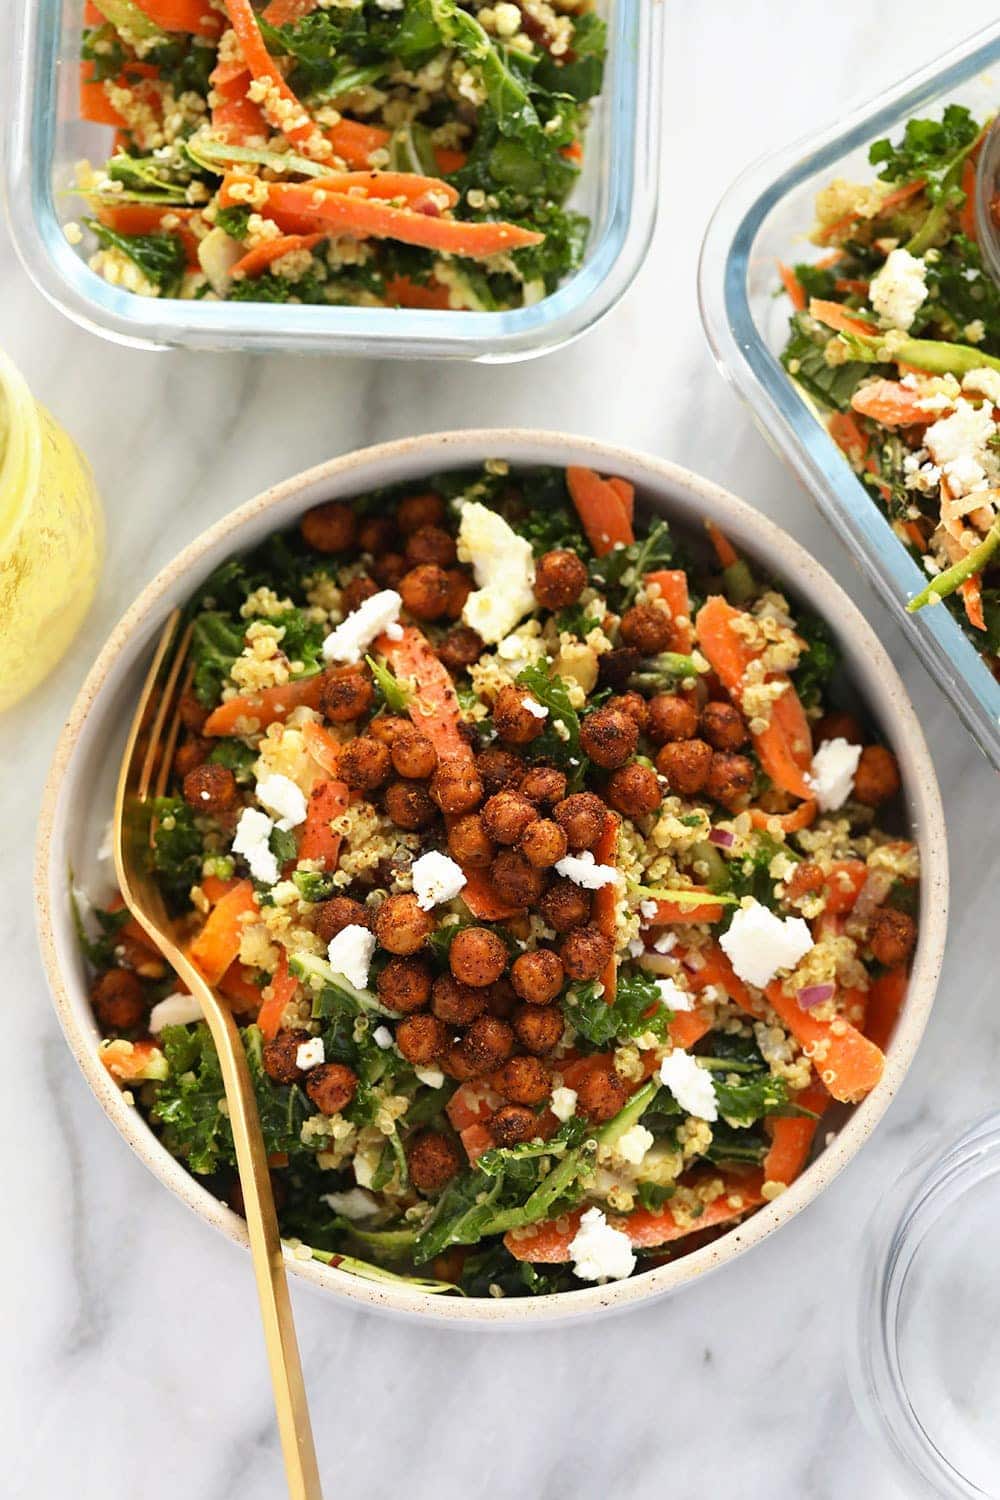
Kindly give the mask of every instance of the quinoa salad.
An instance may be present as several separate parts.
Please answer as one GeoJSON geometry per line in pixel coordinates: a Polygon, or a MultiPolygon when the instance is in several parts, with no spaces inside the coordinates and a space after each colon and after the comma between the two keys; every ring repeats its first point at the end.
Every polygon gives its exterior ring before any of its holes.
{"type": "Polygon", "coordinates": [[[927,574],[927,585],[907,604],[910,612],[944,602],[994,675],[1000,677],[1000,430],[1000,290],[985,269],[977,237],[975,198],[977,158],[990,122],[978,122],[963,105],[950,104],[939,119],[910,119],[898,141],[878,140],[868,152],[877,177],[861,185],[838,178],[819,192],[813,239],[819,253],[806,263],[781,267],[783,285],[795,308],[782,361],[876,502],[883,505],[895,534],[927,574]]]}
{"type": "MultiPolygon", "coordinates": [[[[496,462],[310,509],[297,526],[218,568],[189,603],[194,667],[167,794],[156,804],[150,857],[196,966],[237,1011],[256,1093],[283,1237],[295,1255],[448,1296],[533,1296],[626,1277],[702,1247],[787,1189],[846,1111],[878,1084],[917,937],[918,855],[905,833],[896,759],[856,709],[828,627],[740,557],[716,527],[676,536],[625,480],[580,467],[519,469],[496,462]]],[[[218,1060],[200,1011],[116,899],[78,911],[104,1065],[174,1156],[237,1212],[241,1203],[218,1060]]]]}
{"type": "Polygon", "coordinates": [[[90,267],[115,286],[153,297],[490,311],[531,305],[553,291],[582,260],[590,222],[565,204],[581,172],[589,103],[602,89],[606,25],[588,0],[272,0],[257,9],[250,0],[87,0],[83,15],[81,118],[115,128],[113,152],[104,164],[78,163],[76,189],[89,206],[84,221],[65,225],[70,242],[84,246],[90,267]]]}

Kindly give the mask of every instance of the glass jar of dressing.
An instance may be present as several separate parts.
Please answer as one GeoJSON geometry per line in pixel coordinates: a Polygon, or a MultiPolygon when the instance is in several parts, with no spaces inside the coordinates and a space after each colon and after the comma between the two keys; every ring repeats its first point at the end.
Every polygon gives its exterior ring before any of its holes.
{"type": "Polygon", "coordinates": [[[0,712],[8,708],[35,687],[60,660],[81,625],[95,592],[103,549],[103,521],[90,467],[70,438],[34,400],[23,378],[0,350],[0,674],[0,712]]]}

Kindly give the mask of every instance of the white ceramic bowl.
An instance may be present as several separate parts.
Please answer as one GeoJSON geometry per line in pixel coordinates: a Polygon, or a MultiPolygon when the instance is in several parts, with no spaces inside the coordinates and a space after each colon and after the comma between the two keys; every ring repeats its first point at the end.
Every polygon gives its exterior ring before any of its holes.
{"type": "Polygon", "coordinates": [[[948,879],[945,829],[936,778],[922,732],[900,679],[872,629],[827,572],[782,530],[731,494],[673,464],[583,439],[536,431],[485,430],[430,435],[389,443],[328,462],[266,491],[205,532],[158,575],[117,625],[81,689],[60,739],[46,788],[37,850],[36,885],[40,940],[57,1011],[72,1051],[106,1114],[146,1165],[205,1221],[246,1247],[245,1224],[169,1155],[136,1109],[129,1107],[97,1058],[98,1035],[87,997],[87,975],[74,933],[67,875],[98,898],[107,893],[112,871],[95,856],[111,810],[115,769],[151,647],[168,612],[231,553],[247,549],[319,502],[495,457],[524,464],[584,464],[631,479],[640,495],[669,518],[696,528],[711,517],[751,560],[756,560],[830,623],[857,690],[900,762],[909,832],[920,848],[923,867],[919,937],[909,989],[879,1085],[847,1118],[829,1146],[785,1193],[710,1245],[676,1261],[621,1282],[556,1295],[499,1300],[433,1296],[403,1286],[365,1281],[319,1263],[287,1258],[292,1271],[316,1287],[366,1306],[416,1315],[443,1323],[506,1326],[585,1316],[602,1309],[621,1309],[683,1286],[758,1243],[812,1201],[866,1140],[885,1111],[912,1061],[934,998],[945,942],[948,879]]]}

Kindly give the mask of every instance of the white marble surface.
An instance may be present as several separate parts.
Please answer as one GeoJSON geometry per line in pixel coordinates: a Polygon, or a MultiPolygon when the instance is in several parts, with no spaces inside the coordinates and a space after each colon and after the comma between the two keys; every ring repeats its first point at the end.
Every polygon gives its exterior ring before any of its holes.
{"type": "Polygon", "coordinates": [[[995,1102],[1000,1030],[984,924],[996,910],[995,779],[797,484],[773,457],[711,366],[693,296],[697,245],[708,213],[731,174],[754,156],[818,125],[993,18],[991,0],[946,7],[932,1],[841,0],[836,7],[738,0],[670,4],[661,223],[648,265],[624,302],[583,344],[537,363],[496,369],[155,354],[116,349],[65,323],[30,286],[0,225],[0,341],[92,457],[107,507],[111,541],[100,599],[69,657],[42,690],[0,723],[0,883],[7,1063],[1,1094],[5,1230],[0,1247],[2,1493],[15,1497],[138,1495],[144,1500],[263,1500],[283,1493],[248,1260],[190,1216],[136,1162],[97,1109],[65,1048],[50,1009],[35,945],[29,875],[36,809],[47,761],[65,711],[100,641],[141,584],[208,521],[290,471],[376,439],[448,426],[522,423],[574,429],[669,456],[727,484],[789,527],[818,554],[885,633],[925,722],[944,790],[954,858],[952,939],[937,1010],[913,1071],[873,1142],[818,1203],[779,1235],[716,1278],[621,1320],[497,1340],[378,1321],[296,1290],[295,1299],[327,1496],[575,1495],[581,1500],[734,1493],[746,1500],[911,1496],[913,1486],[889,1474],[854,1413],[843,1375],[842,1342],[855,1289],[850,1270],[869,1210],[918,1147],[941,1139],[995,1102]]]}

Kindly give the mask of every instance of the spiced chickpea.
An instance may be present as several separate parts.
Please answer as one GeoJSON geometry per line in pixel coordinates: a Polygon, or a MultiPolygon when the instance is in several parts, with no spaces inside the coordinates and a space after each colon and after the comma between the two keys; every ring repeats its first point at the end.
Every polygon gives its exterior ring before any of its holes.
{"type": "Polygon", "coordinates": [[[628,1094],[624,1084],[611,1064],[587,1073],[580,1081],[577,1090],[577,1110],[592,1122],[599,1123],[605,1122],[617,1115],[627,1102],[628,1094]]]}
{"type": "Polygon", "coordinates": [[[508,954],[506,946],[500,936],[489,928],[474,926],[461,930],[453,939],[449,951],[449,963],[452,974],[462,983],[478,988],[483,988],[499,979],[507,967],[508,954]]]}
{"type": "Polygon", "coordinates": [[[434,564],[446,570],[456,561],[456,545],[452,536],[444,529],[435,525],[423,525],[406,535],[405,554],[411,565],[434,564]]]}
{"type": "Polygon", "coordinates": [[[552,807],[566,797],[567,781],[566,775],[556,768],[547,766],[534,766],[527,770],[522,777],[518,789],[521,794],[538,807],[552,807]]]}
{"type": "Polygon", "coordinates": [[[900,778],[896,758],[890,750],[880,745],[869,745],[862,750],[854,780],[853,797],[867,806],[876,807],[896,795],[900,788],[900,778]]]}
{"type": "Polygon", "coordinates": [[[555,805],[553,816],[566,834],[569,848],[574,851],[593,848],[603,834],[607,818],[606,808],[600,797],[590,792],[573,793],[555,805]]]}
{"type": "Polygon", "coordinates": [[[451,1078],[459,1082],[465,1082],[476,1077],[478,1069],[466,1059],[461,1048],[461,1039],[457,1039],[449,1044],[446,1052],[439,1062],[441,1069],[451,1078]]]}
{"type": "Polygon", "coordinates": [[[445,502],[441,496],[431,492],[404,497],[399,503],[396,514],[396,521],[399,528],[404,534],[408,534],[423,526],[439,525],[444,521],[446,514],[445,502]]]}
{"type": "Polygon", "coordinates": [[[414,957],[394,957],[389,960],[379,974],[376,983],[378,994],[385,1005],[402,1014],[408,1014],[423,1009],[430,1001],[432,990],[432,974],[422,959],[414,957]]]}
{"type": "Polygon", "coordinates": [[[409,572],[409,565],[403,554],[393,551],[375,554],[372,561],[371,570],[373,575],[382,588],[398,589],[401,580],[409,572]]]}
{"type": "Polygon", "coordinates": [[[462,1161],[459,1149],[451,1138],[438,1131],[424,1130],[409,1138],[405,1150],[410,1179],[419,1192],[437,1195],[461,1169],[462,1161]]]}
{"type": "Polygon", "coordinates": [[[484,789],[475,770],[464,761],[450,761],[440,762],[434,771],[429,784],[429,795],[443,813],[453,816],[461,815],[474,811],[482,803],[484,789]]]}
{"type": "Polygon", "coordinates": [[[537,1106],[550,1097],[551,1089],[551,1078],[549,1070],[535,1055],[518,1055],[510,1058],[493,1078],[493,1086],[502,1097],[513,1103],[528,1106],[537,1106]]]}
{"type": "Polygon", "coordinates": [[[530,823],[521,836],[518,845],[519,850],[536,869],[549,869],[567,854],[568,844],[565,832],[553,819],[537,819],[530,823]]]}
{"type": "Polygon", "coordinates": [[[633,762],[614,771],[609,778],[606,793],[609,804],[626,817],[635,818],[652,814],[661,805],[662,795],[659,778],[652,768],[633,762]]]}
{"type": "Polygon", "coordinates": [[[585,717],[580,727],[580,743],[584,751],[595,764],[604,769],[613,769],[624,765],[634,754],[637,747],[639,730],[633,718],[620,710],[607,707],[596,710],[585,717]]]}
{"type": "Polygon", "coordinates": [[[440,1021],[450,1027],[466,1028],[487,1009],[488,997],[486,991],[458,982],[451,973],[437,976],[433,982],[431,996],[431,1011],[440,1021]]]}
{"type": "Polygon", "coordinates": [[[645,731],[649,721],[650,711],[648,701],[635,691],[630,691],[614,696],[608,700],[607,707],[616,709],[629,715],[636,723],[641,733],[645,731]]]}
{"type": "Polygon", "coordinates": [[[864,744],[864,731],[858,719],[853,715],[845,711],[833,710],[822,717],[814,727],[813,733],[814,743],[818,746],[824,742],[838,738],[844,739],[850,744],[860,746],[864,744]]]}
{"type": "Polygon", "coordinates": [[[540,718],[527,707],[526,703],[537,703],[532,694],[513,685],[504,685],[498,694],[493,706],[493,723],[499,737],[510,744],[521,745],[530,743],[541,735],[545,726],[545,718],[540,718]]]}
{"type": "Polygon", "coordinates": [[[449,853],[463,867],[471,869],[483,869],[491,865],[496,849],[487,833],[480,814],[472,813],[461,817],[448,828],[447,840],[449,853]]]}
{"type": "Polygon", "coordinates": [[[445,617],[452,620],[458,620],[461,616],[468,598],[472,591],[473,585],[471,576],[460,568],[450,568],[445,571],[448,584],[447,604],[445,611],[445,617]]]}
{"type": "Polygon", "coordinates": [[[700,735],[717,751],[738,751],[748,742],[749,734],[746,722],[740,711],[734,704],[723,701],[710,701],[702,708],[700,719],[700,735]]]}
{"type": "Polygon", "coordinates": [[[370,677],[357,668],[326,672],[320,694],[319,707],[326,719],[334,724],[354,722],[370,711],[374,702],[374,690],[370,677]]]}
{"type": "Polygon", "coordinates": [[[658,694],[650,700],[647,730],[650,738],[658,744],[694,739],[698,729],[698,714],[694,705],[678,695],[670,694],[658,694]]]}
{"type": "Polygon", "coordinates": [[[397,538],[396,529],[391,518],[384,516],[371,516],[358,520],[357,544],[361,551],[376,556],[393,550],[397,538]]]}
{"type": "Polygon", "coordinates": [[[409,832],[417,832],[428,828],[436,819],[439,810],[430,795],[427,784],[423,782],[398,780],[390,783],[385,792],[384,801],[386,813],[395,826],[409,832]]]}
{"type": "Polygon", "coordinates": [[[378,586],[374,579],[365,575],[360,575],[350,580],[344,587],[341,596],[341,604],[345,615],[352,613],[367,599],[375,595],[378,591],[378,586]]]}
{"type": "Polygon", "coordinates": [[[564,933],[588,921],[591,913],[593,897],[591,893],[567,879],[560,878],[553,881],[539,902],[540,913],[547,925],[559,933],[564,933]]]}
{"type": "Polygon", "coordinates": [[[499,899],[512,907],[530,908],[540,900],[547,883],[546,871],[534,867],[520,851],[504,847],[496,855],[490,870],[490,881],[499,899]]]}
{"type": "Polygon", "coordinates": [[[195,811],[213,816],[223,815],[233,808],[237,799],[237,785],[232,771],[223,766],[208,762],[197,766],[186,774],[182,783],[184,799],[195,811]]]}
{"type": "Polygon", "coordinates": [[[506,1021],[485,1013],[475,1020],[466,1031],[459,1044],[460,1052],[469,1064],[481,1073],[491,1073],[501,1066],[513,1052],[514,1036],[511,1026],[506,1021]]]}
{"type": "Polygon", "coordinates": [[[262,1050],[262,1062],[264,1070],[268,1077],[280,1084],[289,1085],[299,1081],[304,1075],[297,1062],[298,1047],[310,1040],[310,1033],[304,1029],[294,1029],[286,1031],[279,1031],[274,1038],[264,1043],[262,1050]]]}
{"type": "Polygon", "coordinates": [[[496,843],[514,846],[529,825],[538,819],[538,811],[534,804],[520,793],[512,790],[504,790],[488,798],[482,809],[483,824],[489,837],[496,843]]]}
{"type": "Polygon", "coordinates": [[[492,1116],[487,1127],[496,1145],[500,1147],[511,1147],[533,1139],[539,1132],[538,1119],[531,1109],[521,1105],[509,1104],[501,1107],[492,1116]]]}
{"type": "Polygon", "coordinates": [[[343,1063],[323,1063],[306,1072],[304,1087],[308,1096],[322,1114],[330,1116],[340,1113],[351,1103],[357,1090],[358,1078],[355,1072],[343,1063]]]}
{"type": "Polygon", "coordinates": [[[486,998],[486,1007],[491,1014],[505,1020],[509,1020],[518,1005],[518,997],[508,976],[505,975],[481,992],[486,998]]]}
{"type": "Polygon", "coordinates": [[[533,1005],[521,1005],[512,1013],[511,1021],[518,1043],[532,1054],[543,1055],[553,1050],[561,1040],[564,1029],[564,1018],[558,1006],[552,1005],[541,1007],[533,1005]]]}
{"type": "Polygon", "coordinates": [[[667,780],[670,791],[682,796],[694,796],[702,791],[707,780],[713,756],[712,748],[702,739],[687,739],[669,742],[661,746],[656,758],[656,768],[667,780]]]}
{"type": "Polygon", "coordinates": [[[485,794],[490,796],[499,791],[517,787],[525,773],[525,763],[522,758],[510,750],[497,746],[491,746],[477,754],[475,763],[477,773],[483,783],[485,794]]]}
{"type": "Polygon", "coordinates": [[[594,925],[587,924],[574,928],[562,937],[559,949],[559,955],[566,973],[570,979],[578,981],[599,979],[611,957],[613,950],[613,940],[594,925]]]}
{"type": "Polygon", "coordinates": [[[538,948],[518,956],[511,968],[511,980],[517,995],[526,1003],[539,1006],[547,1005],[556,998],[562,987],[565,975],[563,963],[558,954],[548,948],[538,948]]]}
{"type": "Polygon", "coordinates": [[[389,714],[380,714],[371,720],[365,732],[371,737],[391,748],[396,739],[400,734],[410,732],[412,726],[409,719],[389,714]]]}
{"type": "Polygon", "coordinates": [[[402,597],[405,608],[417,619],[427,621],[439,620],[448,612],[450,583],[447,573],[435,564],[422,564],[408,570],[399,581],[398,590],[402,597]]]}
{"type": "Polygon", "coordinates": [[[540,556],[535,566],[534,593],[539,603],[544,609],[559,610],[575,604],[587,585],[588,577],[586,566],[576,554],[566,549],[554,549],[540,556]]]}
{"type": "Polygon", "coordinates": [[[635,647],[622,646],[601,654],[598,661],[598,686],[603,689],[609,689],[614,693],[623,693],[628,687],[629,679],[639,668],[642,658],[635,647]]]}
{"type": "Polygon", "coordinates": [[[712,755],[704,788],[706,795],[719,803],[728,810],[735,810],[742,807],[753,786],[755,775],[753,764],[749,758],[732,752],[716,751],[712,755]]]}
{"type": "Polygon", "coordinates": [[[880,963],[888,967],[900,965],[907,961],[915,946],[917,931],[915,922],[909,915],[891,908],[883,907],[876,911],[871,920],[868,937],[873,956],[880,963]]]}
{"type": "Polygon", "coordinates": [[[416,896],[411,893],[402,893],[389,896],[379,908],[375,920],[375,930],[379,943],[390,952],[397,955],[408,956],[417,952],[424,944],[436,925],[433,916],[421,909],[416,896]]]}
{"type": "Polygon", "coordinates": [[[357,534],[357,519],[351,506],[346,502],[332,501],[316,507],[307,512],[300,521],[300,530],[305,543],[315,550],[325,554],[331,554],[345,551],[354,545],[357,534]]]}
{"type": "Polygon", "coordinates": [[[467,626],[457,625],[447,632],[437,646],[437,654],[442,663],[453,673],[458,673],[467,669],[477,661],[485,649],[483,641],[476,631],[467,626]]]}
{"type": "Polygon", "coordinates": [[[196,735],[201,734],[208,716],[208,711],[200,702],[193,692],[188,692],[181,695],[178,701],[177,710],[183,727],[190,733],[196,735]]]}
{"type": "Polygon", "coordinates": [[[122,969],[112,969],[101,975],[92,986],[90,994],[92,1005],[103,1028],[121,1031],[135,1029],[143,1019],[145,1008],[142,985],[136,974],[122,969]]]}
{"type": "Polygon", "coordinates": [[[671,620],[666,611],[653,604],[636,604],[626,610],[620,621],[620,637],[624,644],[636,648],[642,656],[652,656],[668,649],[672,638],[671,620]]]}
{"type": "Polygon", "coordinates": [[[450,1042],[449,1032],[445,1023],[435,1016],[425,1013],[406,1015],[397,1025],[395,1035],[396,1046],[406,1060],[418,1066],[426,1066],[444,1055],[450,1042]]]}
{"type": "Polygon", "coordinates": [[[182,782],[191,771],[205,763],[213,748],[211,742],[196,735],[189,735],[175,751],[173,761],[173,775],[182,782]]]}
{"type": "Polygon", "coordinates": [[[426,780],[430,778],[438,763],[437,753],[429,737],[416,729],[406,729],[394,736],[391,747],[391,762],[399,776],[414,780],[426,780]]]}
{"type": "Polygon", "coordinates": [[[338,774],[351,790],[371,791],[383,786],[391,774],[392,762],[389,749],[374,738],[360,736],[345,744],[338,759],[338,774]]]}
{"type": "Polygon", "coordinates": [[[348,926],[360,926],[370,930],[373,924],[372,916],[368,908],[358,901],[344,896],[336,896],[322,903],[315,911],[313,923],[315,932],[325,945],[348,926]]]}

